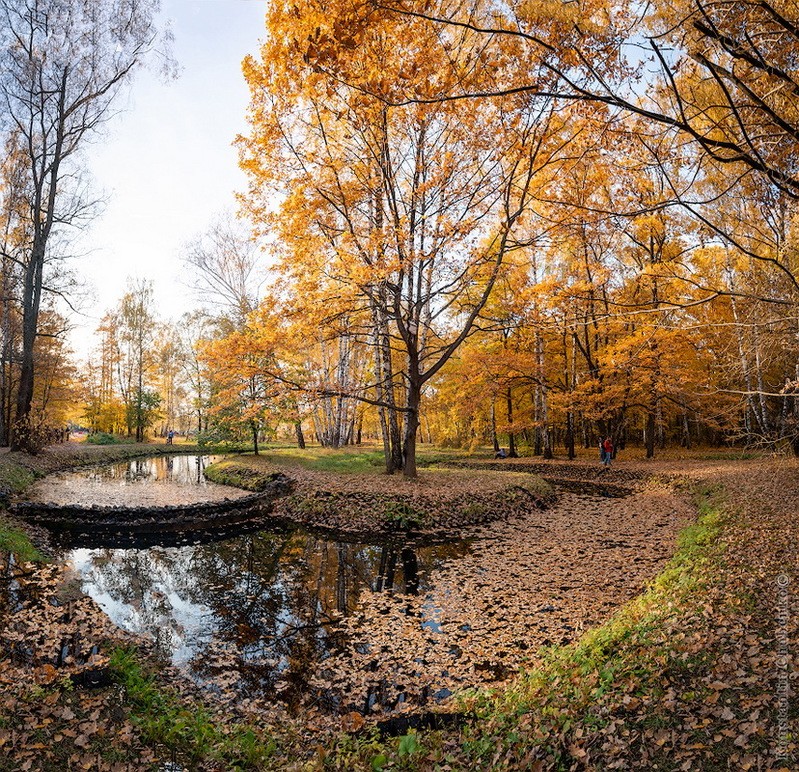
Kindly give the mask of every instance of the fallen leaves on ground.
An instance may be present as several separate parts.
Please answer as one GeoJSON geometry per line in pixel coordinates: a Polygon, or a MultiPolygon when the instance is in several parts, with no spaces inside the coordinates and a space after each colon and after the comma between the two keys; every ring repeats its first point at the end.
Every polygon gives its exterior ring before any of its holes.
{"type": "Polygon", "coordinates": [[[135,728],[127,719],[119,691],[107,682],[105,642],[112,638],[123,640],[122,635],[92,601],[81,594],[70,571],[62,566],[15,565],[10,559],[4,572],[0,598],[0,686],[0,769],[39,770],[89,769],[94,770],[149,770],[157,756],[142,743],[135,728]],[[13,766],[5,767],[1,759],[7,759],[13,766]]]}

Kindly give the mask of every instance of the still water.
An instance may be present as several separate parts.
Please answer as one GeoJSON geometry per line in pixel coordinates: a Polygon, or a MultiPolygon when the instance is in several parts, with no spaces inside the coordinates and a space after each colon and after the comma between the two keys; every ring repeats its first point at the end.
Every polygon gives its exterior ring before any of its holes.
{"type": "MultiPolygon", "coordinates": [[[[350,644],[343,621],[357,611],[362,597],[380,594],[395,605],[407,605],[404,598],[423,601],[430,588],[429,577],[446,561],[468,553],[467,543],[426,546],[351,543],[297,529],[264,529],[217,541],[171,546],[118,548],[98,547],[95,533],[91,549],[73,542],[67,558],[81,577],[83,591],[90,595],[119,627],[152,639],[163,656],[200,684],[219,691],[233,690],[240,696],[257,700],[276,697],[288,705],[298,705],[311,692],[310,681],[320,663],[342,652],[350,644]]],[[[175,488],[167,495],[162,489],[158,500],[195,499],[195,493],[186,493],[186,487],[208,488],[198,471],[209,459],[160,457],[84,472],[84,493],[96,484],[113,492],[114,502],[134,506],[150,500],[151,488],[175,488]]],[[[414,613],[419,630],[436,628],[435,607],[423,602],[414,613]]],[[[72,503],[82,486],[70,475],[72,503]]],[[[319,701],[336,700],[318,689],[319,701]]]]}
{"type": "Polygon", "coordinates": [[[222,457],[218,456],[173,455],[132,459],[125,462],[73,472],[57,473],[42,479],[29,489],[27,496],[30,500],[63,504],[113,506],[117,505],[122,507],[178,505],[246,496],[246,491],[212,483],[204,477],[204,468],[222,457]]]}

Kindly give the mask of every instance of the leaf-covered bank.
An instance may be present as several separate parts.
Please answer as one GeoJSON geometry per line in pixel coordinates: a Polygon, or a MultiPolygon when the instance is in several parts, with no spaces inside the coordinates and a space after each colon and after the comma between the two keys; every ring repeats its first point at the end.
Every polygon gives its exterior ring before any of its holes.
{"type": "Polygon", "coordinates": [[[430,533],[457,535],[463,527],[514,516],[534,508],[544,508],[554,500],[553,488],[538,476],[522,472],[498,475],[484,470],[443,469],[433,466],[421,470],[417,480],[409,481],[399,476],[385,476],[374,465],[365,470],[361,455],[351,456],[349,465],[338,463],[332,474],[324,457],[318,466],[297,463],[291,455],[276,453],[264,456],[239,456],[216,463],[206,469],[206,476],[214,482],[256,491],[263,489],[276,473],[282,472],[297,482],[294,493],[275,502],[274,514],[305,525],[359,533],[402,532],[430,533]]]}
{"type": "Polygon", "coordinates": [[[411,769],[562,770],[625,769],[668,770],[755,769],[792,770],[796,764],[798,707],[795,698],[797,641],[797,505],[799,501],[799,476],[796,461],[772,460],[755,464],[730,464],[692,471],[707,482],[696,490],[700,519],[683,533],[678,552],[645,593],[572,646],[548,648],[542,665],[526,670],[511,687],[462,699],[465,722],[459,731],[422,732],[383,742],[367,734],[342,739],[323,765],[330,768],[358,768],[358,763],[380,769],[395,765],[411,769]]]}

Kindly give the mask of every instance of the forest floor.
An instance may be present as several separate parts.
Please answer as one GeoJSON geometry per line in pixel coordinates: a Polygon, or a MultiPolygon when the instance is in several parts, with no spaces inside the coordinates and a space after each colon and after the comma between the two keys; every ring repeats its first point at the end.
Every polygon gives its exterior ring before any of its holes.
{"type": "MultiPolygon", "coordinates": [[[[284,458],[283,469],[298,480],[296,511],[302,501],[353,498],[356,520],[378,497],[398,505],[381,518],[433,513],[423,526],[451,527],[460,533],[474,527],[453,520],[446,499],[500,493],[533,470],[551,479],[636,489],[632,497],[608,498],[587,514],[577,494],[536,515],[531,534],[517,533],[518,544],[536,544],[523,563],[511,542],[481,554],[452,574],[453,588],[481,582],[494,596],[474,615],[489,628],[509,627],[497,609],[522,622],[509,630],[505,646],[512,649],[527,630],[520,675],[481,692],[453,699],[443,710],[460,718],[448,729],[403,728],[401,738],[382,737],[369,717],[355,712],[310,726],[274,711],[254,721],[242,712],[236,723],[174,675],[162,681],[146,676],[148,647],[115,629],[62,566],[7,562],[0,586],[0,636],[0,770],[153,769],[171,759],[187,769],[624,769],[794,769],[797,750],[797,572],[799,557],[799,462],[785,458],[622,460],[606,471],[595,460],[534,462],[530,459],[466,462],[467,469],[424,469],[420,484],[378,474],[377,468],[353,476],[304,467],[284,458]],[[545,605],[568,607],[568,619],[552,626],[545,605]],[[697,517],[693,500],[701,503],[700,523],[686,530],[672,562],[677,532],[697,517]],[[596,598],[582,589],[595,584],[603,590],[596,598]],[[512,569],[503,575],[489,575],[497,565],[512,569]]],[[[69,447],[36,462],[45,471],[68,466],[69,447]]],[[[78,449],[76,454],[111,461],[120,448],[78,449]]],[[[329,526],[330,509],[306,506],[304,514],[329,526]]],[[[516,512],[504,513],[511,541],[516,512]]],[[[355,530],[377,522],[365,517],[355,530]]]]}

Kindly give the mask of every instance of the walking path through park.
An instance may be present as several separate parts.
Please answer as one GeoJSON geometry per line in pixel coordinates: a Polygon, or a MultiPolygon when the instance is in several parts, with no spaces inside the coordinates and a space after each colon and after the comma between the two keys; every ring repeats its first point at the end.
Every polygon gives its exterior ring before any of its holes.
{"type": "MultiPolygon", "coordinates": [[[[300,769],[324,746],[330,760],[343,752],[353,770],[381,756],[401,761],[396,740],[345,747],[334,741],[335,731],[360,728],[371,716],[361,701],[376,681],[415,660],[421,688],[449,688],[440,678],[442,663],[455,686],[505,680],[497,702],[481,702],[481,719],[440,733],[420,732],[414,752],[418,769],[548,769],[557,764],[573,769],[793,769],[797,716],[796,689],[799,463],[784,458],[753,461],[678,461],[619,465],[618,472],[638,470],[687,481],[675,489],[651,482],[626,499],[596,499],[568,493],[552,509],[473,530],[478,546],[468,556],[440,567],[439,586],[448,588],[447,605],[425,606],[424,596],[407,601],[420,607],[400,615],[385,594],[376,594],[363,605],[361,622],[382,624],[369,642],[379,673],[365,676],[358,667],[346,674],[334,659],[318,675],[320,688],[353,694],[345,716],[325,716],[315,710],[309,721],[281,718],[275,708],[259,716],[258,726],[278,735],[278,748],[261,769],[300,769]],[[700,551],[672,570],[675,585],[639,602],[629,618],[588,648],[555,650],[555,662],[540,663],[537,646],[574,640],[638,592],[663,566],[673,548],[675,532],[691,518],[687,488],[698,481],[715,491],[705,495],[723,513],[706,532],[700,551]],[[508,672],[520,664],[544,675],[517,680],[508,672]],[[410,634],[408,652],[395,643],[410,634]],[[444,650],[445,632],[458,638],[444,650]]],[[[56,769],[63,762],[98,769],[145,769],[150,758],[168,759],[172,751],[143,738],[130,719],[131,706],[117,689],[81,687],[81,670],[103,667],[104,649],[91,655],[92,645],[115,635],[95,606],[68,583],[57,565],[34,572],[8,564],[14,590],[0,605],[4,657],[0,671],[0,751],[19,768],[56,769]]],[[[379,716],[382,697],[371,688],[373,712],[379,716]]],[[[222,722],[230,707],[209,705],[222,722]]],[[[355,644],[350,653],[357,660],[365,650],[355,644]]],[[[365,628],[352,619],[353,635],[365,628]]],[[[596,464],[584,464],[588,476],[596,464]]]]}

